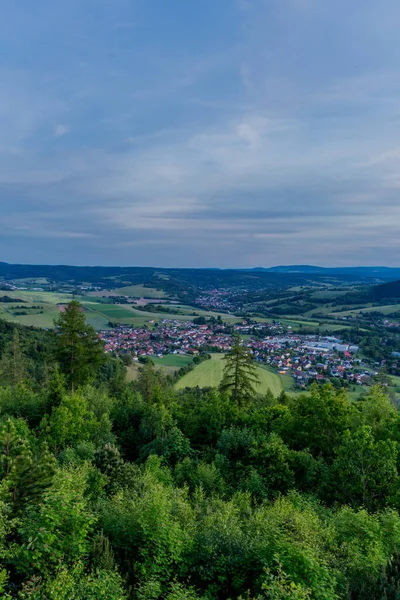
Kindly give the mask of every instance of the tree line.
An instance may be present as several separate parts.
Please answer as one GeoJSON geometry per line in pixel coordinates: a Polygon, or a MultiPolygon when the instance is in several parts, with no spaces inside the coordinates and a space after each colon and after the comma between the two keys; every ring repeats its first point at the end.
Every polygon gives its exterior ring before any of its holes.
{"type": "Polygon", "coordinates": [[[123,361],[105,355],[96,332],[87,325],[81,306],[73,301],[59,317],[54,331],[44,332],[0,324],[0,597],[5,599],[54,600],[212,600],[310,600],[398,600],[400,593],[400,493],[399,465],[400,415],[382,387],[376,386],[360,401],[349,403],[345,392],[328,386],[311,388],[310,393],[297,396],[257,394],[255,364],[238,338],[226,359],[221,387],[178,391],[149,361],[142,366],[136,381],[126,384],[123,361]]]}

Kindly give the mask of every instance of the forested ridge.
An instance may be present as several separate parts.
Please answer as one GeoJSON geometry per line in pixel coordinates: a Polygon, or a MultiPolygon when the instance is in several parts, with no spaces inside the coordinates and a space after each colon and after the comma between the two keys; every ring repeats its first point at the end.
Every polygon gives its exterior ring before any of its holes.
{"type": "Polygon", "coordinates": [[[55,332],[34,330],[0,322],[0,597],[39,600],[157,600],[236,599],[307,600],[395,600],[400,598],[400,504],[399,469],[400,414],[382,387],[372,387],[362,400],[351,403],[343,390],[315,386],[309,394],[292,397],[255,394],[252,386],[257,375],[239,339],[227,359],[221,389],[192,389],[177,392],[150,361],[141,366],[138,380],[125,384],[125,367],[119,359],[104,354],[102,345],[75,301],[60,315],[55,332]]]}

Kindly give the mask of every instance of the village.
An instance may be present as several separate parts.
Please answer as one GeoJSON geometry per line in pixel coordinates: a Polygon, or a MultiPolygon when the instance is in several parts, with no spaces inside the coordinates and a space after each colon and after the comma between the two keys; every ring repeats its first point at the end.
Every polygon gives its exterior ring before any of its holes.
{"type": "Polygon", "coordinates": [[[341,339],[332,336],[302,335],[284,329],[277,323],[260,323],[250,326],[245,322],[231,326],[219,323],[198,324],[165,319],[153,329],[121,325],[113,329],[100,332],[100,337],[105,342],[105,351],[119,355],[130,354],[134,361],[142,361],[147,357],[161,357],[169,354],[188,355],[194,356],[206,352],[227,352],[231,349],[234,335],[240,335],[245,345],[252,351],[255,361],[271,367],[283,376],[287,375],[293,377],[298,387],[303,388],[313,381],[326,382],[333,378],[353,384],[367,385],[377,373],[377,365],[371,365],[359,356],[359,346],[349,343],[343,343],[341,339]],[[269,335],[254,336],[248,334],[257,330],[260,332],[269,331],[269,335]]]}

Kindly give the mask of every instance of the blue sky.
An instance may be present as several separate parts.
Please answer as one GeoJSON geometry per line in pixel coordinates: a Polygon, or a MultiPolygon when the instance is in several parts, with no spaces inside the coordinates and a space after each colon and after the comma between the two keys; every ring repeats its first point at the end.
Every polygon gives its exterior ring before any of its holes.
{"type": "Polygon", "coordinates": [[[301,263],[332,265],[400,264],[399,226],[400,222],[400,10],[399,0],[181,0],[21,0],[3,3],[0,28],[0,259],[8,262],[143,265],[194,267],[246,267],[301,263]]]}

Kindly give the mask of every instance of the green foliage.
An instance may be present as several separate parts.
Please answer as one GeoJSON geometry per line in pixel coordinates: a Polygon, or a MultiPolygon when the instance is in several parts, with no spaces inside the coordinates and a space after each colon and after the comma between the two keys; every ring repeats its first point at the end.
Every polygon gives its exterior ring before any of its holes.
{"type": "Polygon", "coordinates": [[[331,475],[331,488],[333,497],[341,502],[355,507],[364,506],[369,510],[375,510],[389,503],[398,502],[398,496],[399,476],[397,470],[397,463],[398,447],[397,442],[390,440],[385,441],[381,440],[375,441],[371,427],[364,426],[351,433],[346,430],[341,444],[338,449],[336,458],[332,466],[331,475]]]}
{"type": "Polygon", "coordinates": [[[358,410],[353,419],[354,426],[364,425],[371,426],[375,439],[386,439],[394,435],[399,424],[399,414],[389,397],[385,393],[381,386],[374,386],[368,394],[357,405],[358,410]]]}
{"type": "Polygon", "coordinates": [[[160,481],[151,469],[144,468],[140,477],[138,477],[133,489],[117,495],[102,504],[100,515],[101,524],[105,534],[109,538],[120,561],[128,561],[132,568],[132,574],[141,580],[149,581],[155,577],[163,584],[171,578],[190,540],[184,528],[192,517],[184,491],[175,490],[171,484],[160,481]]]}
{"type": "Polygon", "coordinates": [[[232,403],[228,394],[222,394],[216,390],[200,390],[192,389],[180,394],[177,405],[172,408],[174,417],[176,418],[178,425],[184,434],[188,437],[195,448],[202,448],[215,445],[219,438],[223,429],[233,424],[238,414],[238,408],[232,403]]]}
{"type": "Polygon", "coordinates": [[[29,379],[28,370],[28,360],[22,349],[20,341],[19,330],[15,327],[13,334],[13,338],[7,345],[0,359],[0,383],[14,386],[29,379]]]}
{"type": "Polygon", "coordinates": [[[273,573],[270,569],[266,569],[266,575],[265,580],[262,585],[262,596],[258,597],[267,600],[310,600],[312,591],[308,588],[306,588],[302,585],[291,581],[289,576],[282,570],[282,567],[278,561],[277,566],[277,572],[273,573]]]}
{"type": "Polygon", "coordinates": [[[166,381],[160,370],[155,370],[154,363],[150,360],[146,360],[139,371],[139,375],[136,382],[136,387],[141,394],[144,400],[148,402],[152,402],[154,395],[158,393],[159,394],[161,389],[166,387],[166,381]]]}
{"type": "Polygon", "coordinates": [[[6,501],[12,505],[14,511],[18,512],[27,504],[40,500],[45,490],[51,486],[56,462],[53,455],[49,452],[46,442],[34,447],[28,439],[25,423],[8,419],[0,430],[0,462],[3,478],[0,490],[0,496],[6,501]]]}
{"type": "Polygon", "coordinates": [[[34,576],[26,583],[17,598],[23,600],[127,600],[128,596],[124,590],[122,580],[116,571],[100,570],[90,572],[86,572],[82,563],[77,563],[73,567],[69,568],[65,566],[59,568],[54,577],[43,580],[41,576],[34,576]]]}
{"type": "Polygon", "coordinates": [[[112,441],[111,424],[108,413],[100,408],[97,413],[90,407],[90,402],[83,392],[79,391],[74,393],[64,395],[59,405],[53,408],[50,417],[45,417],[41,423],[41,427],[48,439],[52,447],[56,449],[61,449],[69,445],[73,446],[82,441],[92,441],[98,445],[112,441]]]}
{"type": "Polygon", "coordinates": [[[89,325],[86,322],[82,307],[77,301],[72,301],[67,306],[55,323],[58,332],[55,342],[55,356],[66,379],[72,390],[78,386],[87,383],[95,377],[96,372],[99,368],[104,360],[104,355],[103,346],[94,329],[89,325]]]}
{"type": "Polygon", "coordinates": [[[240,338],[237,336],[230,352],[223,358],[226,362],[224,369],[223,378],[220,385],[220,390],[223,392],[229,391],[234,402],[240,406],[256,394],[254,385],[259,382],[256,365],[253,361],[250,353],[245,347],[241,345],[240,338]]]}
{"type": "Polygon", "coordinates": [[[154,454],[163,457],[168,464],[173,465],[185,457],[190,457],[193,453],[190,444],[190,442],[176,426],[172,426],[161,435],[157,437],[151,442],[143,446],[139,456],[141,460],[146,459],[149,455],[154,454]]]}
{"type": "Polygon", "coordinates": [[[210,464],[206,462],[193,459],[189,457],[185,457],[181,462],[176,465],[174,472],[174,478],[178,486],[182,487],[186,484],[192,493],[199,487],[208,495],[225,495],[226,491],[226,484],[219,468],[214,462],[210,464]]]}
{"type": "MultiPolygon", "coordinates": [[[[19,329],[21,353],[28,358],[30,380],[0,386],[0,596],[5,599],[56,600],[231,600],[248,598],[262,600],[398,600],[400,587],[400,529],[399,462],[400,422],[398,411],[381,387],[374,387],[360,401],[349,403],[345,392],[329,386],[313,387],[308,395],[280,396],[253,394],[253,363],[245,348],[237,342],[227,362],[225,382],[221,389],[194,389],[175,392],[150,362],[144,363],[137,383],[125,384],[122,361],[100,357],[98,342],[87,328],[77,303],[60,317],[58,336],[54,336],[60,366],[50,363],[51,347],[34,350],[31,335],[19,329]]],[[[11,327],[4,339],[0,322],[0,344],[7,358],[15,332],[11,327]]]]}
{"type": "Polygon", "coordinates": [[[18,529],[22,541],[15,561],[18,571],[33,574],[55,574],[62,565],[68,566],[89,555],[90,545],[89,535],[93,530],[97,518],[90,511],[85,495],[88,472],[84,466],[72,469],[59,469],[56,475],[53,487],[46,492],[41,503],[27,507],[25,516],[18,529]]]}
{"type": "Polygon", "coordinates": [[[14,387],[0,387],[0,414],[15,417],[21,417],[27,421],[31,427],[35,427],[39,424],[41,419],[46,412],[48,405],[46,394],[45,392],[40,393],[31,389],[24,384],[19,384],[14,387]]]}
{"type": "Polygon", "coordinates": [[[350,408],[344,391],[336,391],[329,385],[319,387],[315,385],[311,390],[309,395],[301,395],[295,398],[291,398],[289,402],[289,412],[284,415],[276,423],[274,428],[291,446],[299,450],[308,449],[314,456],[323,455],[327,457],[331,456],[335,448],[340,442],[342,436],[348,424],[350,408]]]}

